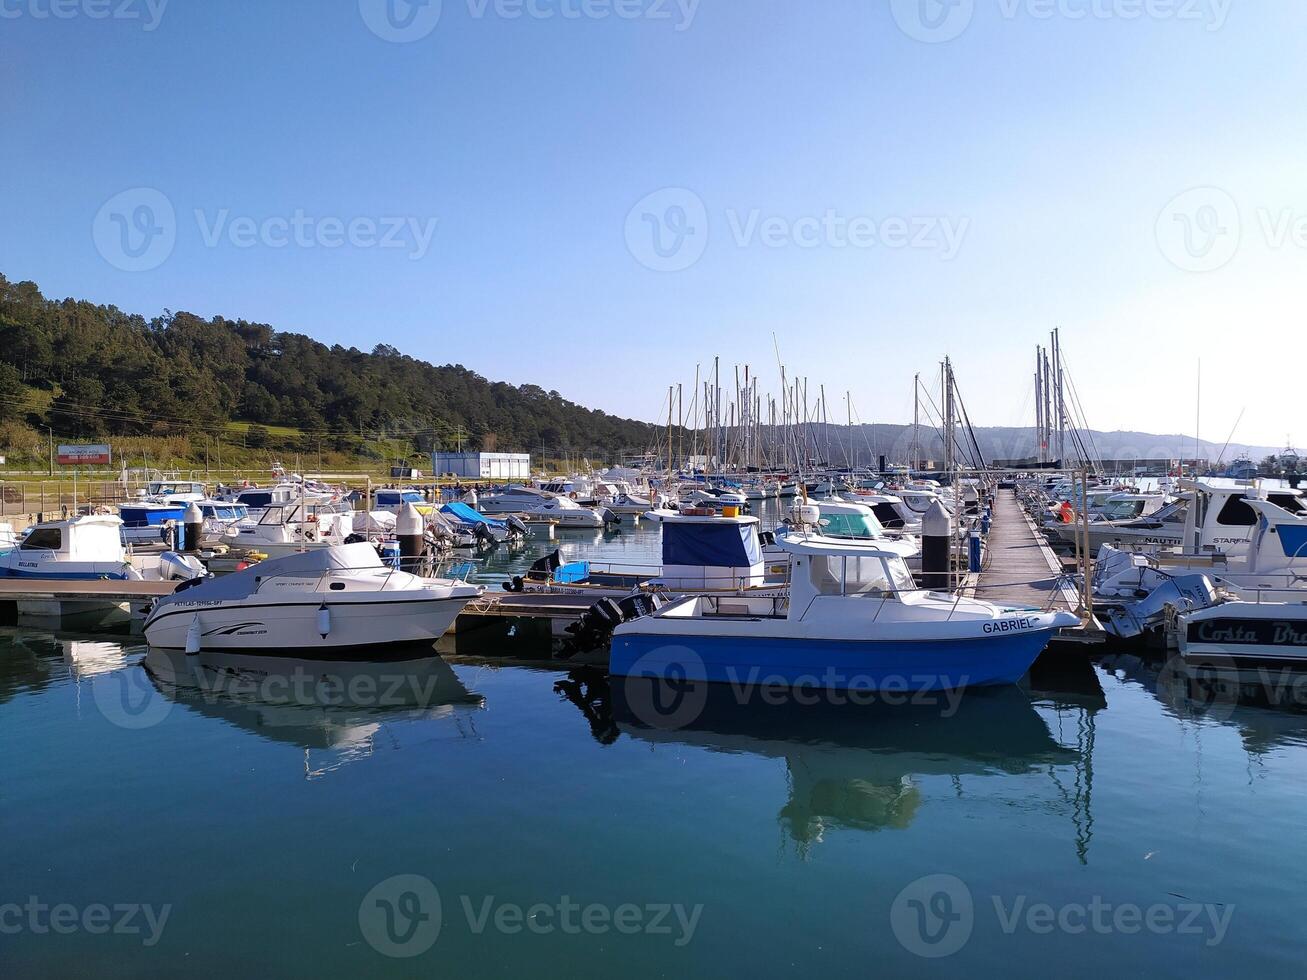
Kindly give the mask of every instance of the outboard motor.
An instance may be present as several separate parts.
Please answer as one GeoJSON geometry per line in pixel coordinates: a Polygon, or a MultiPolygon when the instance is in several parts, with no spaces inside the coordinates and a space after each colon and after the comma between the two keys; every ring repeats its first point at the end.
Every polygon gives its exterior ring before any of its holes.
{"type": "Polygon", "coordinates": [[[566,627],[565,631],[571,635],[569,639],[563,642],[559,656],[566,657],[594,650],[608,643],[615,628],[622,623],[655,612],[662,604],[662,599],[657,595],[645,593],[636,593],[619,600],[604,598],[595,603],[575,622],[566,627]]]}
{"type": "Polygon", "coordinates": [[[160,554],[160,574],[162,579],[166,581],[185,581],[207,578],[209,573],[205,566],[196,557],[189,555],[184,555],[171,551],[160,554]]]}
{"type": "Polygon", "coordinates": [[[551,580],[552,575],[562,564],[561,552],[556,548],[553,552],[539,559],[532,564],[525,576],[515,576],[508,582],[503,583],[503,589],[508,592],[523,592],[525,581],[536,583],[546,583],[551,580]]]}
{"type": "Polygon", "coordinates": [[[486,524],[477,524],[474,530],[474,534],[477,540],[478,546],[485,548],[493,548],[497,543],[492,532],[486,524]]]}
{"type": "Polygon", "coordinates": [[[620,517],[607,507],[599,507],[597,511],[606,527],[611,527],[616,525],[620,525],[621,521],[620,517]]]}
{"type": "Polygon", "coordinates": [[[512,536],[524,538],[528,535],[529,531],[528,527],[521,519],[514,515],[509,515],[504,518],[504,521],[508,527],[512,536]]]}

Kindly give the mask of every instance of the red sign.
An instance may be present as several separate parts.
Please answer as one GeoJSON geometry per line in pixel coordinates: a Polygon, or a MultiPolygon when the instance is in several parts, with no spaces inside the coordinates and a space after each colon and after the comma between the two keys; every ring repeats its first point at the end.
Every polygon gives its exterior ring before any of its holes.
{"type": "Polygon", "coordinates": [[[111,463],[111,453],[110,446],[101,444],[90,445],[59,445],[55,460],[61,465],[86,466],[93,465],[107,465],[111,463]]]}

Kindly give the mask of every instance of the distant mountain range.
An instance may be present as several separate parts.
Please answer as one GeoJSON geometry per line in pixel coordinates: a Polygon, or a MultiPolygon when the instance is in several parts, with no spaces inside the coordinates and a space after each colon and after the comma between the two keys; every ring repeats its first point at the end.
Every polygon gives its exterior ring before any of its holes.
{"type": "MultiPolygon", "coordinates": [[[[1167,435],[1130,431],[1080,430],[1080,437],[1091,455],[1103,459],[1203,459],[1229,462],[1244,454],[1255,462],[1283,452],[1283,447],[1200,441],[1196,449],[1194,437],[1176,434],[1167,435]]],[[[912,455],[913,429],[911,425],[877,423],[854,426],[851,431],[845,426],[830,426],[830,463],[839,464],[850,458],[863,465],[874,463],[877,455],[884,454],[892,462],[908,462],[912,455]]],[[[1000,427],[976,426],[973,432],[986,462],[998,459],[1019,459],[1036,456],[1038,451],[1034,427],[1000,427]]],[[[942,457],[942,441],[936,430],[923,425],[921,429],[922,456],[928,460],[942,457]]],[[[818,449],[825,455],[826,437],[820,425],[814,430],[818,449]]],[[[1069,433],[1066,444],[1069,458],[1076,451],[1069,433]]]]}

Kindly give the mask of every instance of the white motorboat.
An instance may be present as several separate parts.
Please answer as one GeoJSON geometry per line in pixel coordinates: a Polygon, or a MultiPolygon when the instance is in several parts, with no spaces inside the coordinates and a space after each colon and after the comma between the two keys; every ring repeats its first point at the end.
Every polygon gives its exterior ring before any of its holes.
{"type": "Polygon", "coordinates": [[[585,507],[569,497],[545,490],[516,486],[497,493],[480,496],[476,508],[484,515],[519,515],[528,520],[545,520],[562,527],[601,528],[610,523],[617,523],[621,518],[604,508],[593,509],[585,507]]]}
{"type": "Polygon", "coordinates": [[[272,557],[278,557],[300,551],[342,545],[353,532],[353,513],[342,509],[343,505],[326,505],[302,504],[297,501],[293,503],[267,505],[260,514],[257,521],[245,521],[229,526],[222,537],[225,542],[235,547],[251,549],[272,557]]]}
{"type": "Polygon", "coordinates": [[[555,498],[556,494],[536,488],[514,485],[493,493],[481,494],[471,504],[484,515],[514,514],[527,512],[549,500],[555,498]]]}
{"type": "Polygon", "coordinates": [[[742,493],[719,489],[708,486],[691,488],[681,499],[695,506],[707,506],[719,508],[730,507],[737,507],[743,512],[747,504],[747,497],[742,493]]]}
{"type": "MultiPolygon", "coordinates": [[[[524,537],[528,529],[516,516],[507,515],[502,519],[488,517],[470,505],[460,501],[452,501],[442,506],[438,514],[460,538],[470,534],[472,542],[488,545],[499,544],[524,537]]],[[[457,546],[466,546],[462,542],[457,546]]]]}
{"type": "Polygon", "coordinates": [[[620,522],[620,518],[611,511],[605,508],[595,509],[587,508],[568,498],[559,496],[543,501],[535,507],[522,513],[526,519],[545,520],[564,528],[571,527],[596,529],[620,522]]]}
{"type": "Polygon", "coordinates": [[[193,557],[170,552],[148,555],[129,555],[122,542],[122,519],[109,515],[87,515],[33,525],[12,550],[0,553],[0,577],[91,580],[104,579],[129,580],[167,580],[188,579],[205,574],[204,566],[193,557]]]}
{"type": "MultiPolygon", "coordinates": [[[[1103,619],[1106,629],[1117,637],[1131,637],[1165,625],[1172,610],[1191,612],[1235,604],[1231,599],[1254,605],[1301,604],[1307,600],[1307,515],[1291,513],[1267,500],[1246,497],[1242,502],[1260,516],[1254,532],[1242,555],[1232,557],[1221,554],[1168,554],[1146,555],[1123,551],[1104,545],[1097,554],[1092,584],[1096,601],[1108,607],[1103,619]]],[[[1226,612],[1222,616],[1238,618],[1237,614],[1226,612]]],[[[1252,619],[1268,615],[1254,612],[1252,619]]]]}
{"type": "Polygon", "coordinates": [[[1179,613],[1174,622],[1175,639],[1181,655],[1187,662],[1235,669],[1268,668],[1307,661],[1307,601],[1279,602],[1231,601],[1208,608],[1179,613]]]}
{"type": "Polygon", "coordinates": [[[149,483],[141,493],[147,500],[169,502],[176,501],[191,502],[206,499],[206,489],[204,483],[184,481],[154,481],[149,483]]]}
{"type": "MultiPolygon", "coordinates": [[[[1256,500],[1266,500],[1290,514],[1307,514],[1307,504],[1300,491],[1275,481],[1239,481],[1223,478],[1210,478],[1192,481],[1181,481],[1180,499],[1138,519],[1121,522],[1098,522],[1089,524],[1089,544],[1092,551],[1105,544],[1117,548],[1146,551],[1177,550],[1187,554],[1236,556],[1245,553],[1258,525],[1258,514],[1250,503],[1256,500]]],[[[1069,540],[1074,540],[1074,529],[1067,531],[1069,540]]]]}
{"type": "Polygon", "coordinates": [[[384,659],[391,650],[437,639],[447,630],[466,603],[482,594],[483,588],[455,580],[422,578],[384,565],[374,547],[366,542],[311,550],[265,561],[221,578],[183,585],[176,593],[156,601],[143,626],[151,647],[199,652],[239,652],[273,656],[303,656],[318,659],[342,658],[356,660],[384,659]]]}

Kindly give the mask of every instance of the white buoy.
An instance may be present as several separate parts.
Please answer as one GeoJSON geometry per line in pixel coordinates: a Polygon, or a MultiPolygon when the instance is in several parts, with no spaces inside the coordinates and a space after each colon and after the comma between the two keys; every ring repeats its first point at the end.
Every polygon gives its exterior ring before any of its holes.
{"type": "Polygon", "coordinates": [[[330,615],[329,609],[324,601],[317,611],[317,627],[320,634],[321,638],[325,639],[329,633],[331,628],[330,615]]]}
{"type": "Polygon", "coordinates": [[[185,652],[188,654],[195,654],[199,652],[201,648],[202,632],[198,613],[194,615],[186,634],[185,645],[185,652]]]}

